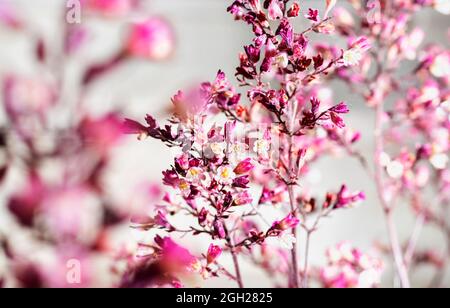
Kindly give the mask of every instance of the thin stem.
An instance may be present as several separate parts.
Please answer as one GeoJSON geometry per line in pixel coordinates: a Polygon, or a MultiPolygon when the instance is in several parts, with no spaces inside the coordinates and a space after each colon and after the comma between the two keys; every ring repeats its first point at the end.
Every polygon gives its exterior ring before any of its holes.
{"type": "Polygon", "coordinates": [[[405,257],[404,257],[407,267],[409,267],[413,259],[418,243],[421,234],[426,221],[426,215],[425,213],[421,213],[419,217],[417,219],[415,224],[414,229],[405,252],[405,257]]]}
{"type": "Polygon", "coordinates": [[[308,288],[308,269],[309,263],[310,245],[312,232],[308,230],[306,238],[304,264],[303,272],[302,283],[303,288],[308,288]]]}
{"type": "MultiPolygon", "coordinates": [[[[293,247],[291,251],[292,267],[292,283],[294,288],[299,288],[299,281],[298,276],[299,276],[297,252],[298,247],[297,240],[294,244],[293,242],[293,247]]],[[[294,214],[295,210],[295,202],[296,198],[295,197],[294,186],[290,185],[289,184],[288,188],[291,210],[294,214]]],[[[297,227],[296,227],[292,229],[292,233],[296,240],[297,238],[297,227]]]]}
{"type": "Polygon", "coordinates": [[[386,213],[386,217],[388,226],[388,232],[391,244],[391,247],[394,258],[396,269],[399,277],[400,283],[402,288],[411,288],[410,284],[408,272],[404,259],[399,239],[398,234],[393,215],[391,210],[390,212],[386,213]]]}
{"type": "Polygon", "coordinates": [[[231,253],[234,266],[236,275],[235,274],[237,284],[239,288],[244,288],[240,267],[237,254],[236,255],[235,247],[232,240],[227,228],[225,228],[227,236],[226,235],[226,240],[230,249],[230,253],[231,253]]]}
{"type": "Polygon", "coordinates": [[[407,269],[399,239],[398,234],[393,215],[393,207],[389,203],[385,195],[383,181],[383,168],[380,162],[380,157],[384,151],[383,130],[383,118],[384,114],[383,103],[379,102],[376,108],[376,114],[375,137],[376,142],[375,157],[375,179],[378,195],[386,217],[389,237],[391,248],[395,263],[396,270],[399,277],[402,288],[410,288],[410,282],[407,269]]]}
{"type": "MultiPolygon", "coordinates": [[[[294,147],[294,137],[292,134],[293,130],[294,132],[296,116],[298,111],[298,104],[294,101],[292,105],[291,116],[289,126],[289,132],[288,141],[289,151],[288,155],[289,163],[289,181],[292,183],[297,181],[297,174],[295,170],[295,160],[293,155],[294,147]]],[[[295,288],[299,288],[299,272],[297,252],[298,248],[297,233],[297,227],[292,228],[292,234],[296,240],[293,244],[291,252],[292,266],[292,286],[295,288]]],[[[291,212],[296,216],[296,203],[295,186],[291,184],[287,186],[288,188],[291,212]]]]}
{"type": "Polygon", "coordinates": [[[231,247],[231,253],[233,260],[234,265],[236,274],[236,280],[238,284],[239,288],[244,288],[243,282],[242,278],[239,264],[237,255],[234,249],[234,247],[231,247]]]}

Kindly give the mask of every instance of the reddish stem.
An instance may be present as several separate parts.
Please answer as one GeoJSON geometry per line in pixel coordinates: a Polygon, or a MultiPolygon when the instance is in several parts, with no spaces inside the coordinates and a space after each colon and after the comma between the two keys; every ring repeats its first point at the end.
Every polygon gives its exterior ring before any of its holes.
{"type": "Polygon", "coordinates": [[[235,246],[227,229],[226,228],[226,233],[227,235],[226,240],[230,249],[230,251],[232,258],[235,270],[236,276],[235,274],[237,284],[239,288],[244,288],[240,267],[238,259],[238,257],[235,250],[235,246]]]}

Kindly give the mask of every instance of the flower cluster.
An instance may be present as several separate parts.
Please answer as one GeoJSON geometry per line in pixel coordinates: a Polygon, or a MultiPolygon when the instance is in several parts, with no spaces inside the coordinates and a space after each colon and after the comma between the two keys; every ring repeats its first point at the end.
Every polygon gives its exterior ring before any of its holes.
{"type": "MultiPolygon", "coordinates": [[[[350,110],[345,102],[335,103],[324,94],[327,90],[321,82],[331,71],[341,68],[351,57],[344,50],[331,56],[317,52],[311,55],[309,35],[314,32],[326,35],[334,29],[329,16],[336,2],[330,0],[325,16],[319,17],[318,11],[310,9],[306,17],[302,17],[299,3],[287,1],[236,0],[227,10],[238,20],[242,20],[251,26],[254,36],[252,43],[244,47],[235,75],[241,88],[247,88],[245,94],[237,91],[223,71],[219,71],[214,81],[202,83],[200,87],[179,93],[173,97],[173,115],[167,125],[161,126],[148,114],[145,125],[128,118],[125,122],[126,133],[160,140],[168,146],[177,149],[173,165],[163,173],[163,183],[173,190],[165,199],[166,206],[158,207],[158,213],[150,219],[151,223],[139,225],[143,230],[158,229],[170,233],[197,236],[213,241],[203,263],[203,278],[210,277],[212,264],[220,253],[231,253],[234,266],[234,274],[217,263],[215,274],[224,274],[237,282],[240,287],[244,285],[239,259],[247,257],[267,271],[277,268],[276,273],[288,278],[287,286],[300,287],[300,276],[304,287],[308,286],[309,268],[300,269],[298,265],[297,246],[300,226],[310,236],[315,232],[321,220],[335,210],[349,207],[365,199],[364,193],[350,193],[345,185],[338,193],[327,193],[322,207],[315,207],[316,200],[305,193],[300,193],[300,183],[317,160],[333,153],[338,149],[346,153],[360,137],[345,126],[344,117],[350,110]],[[300,32],[293,27],[293,20],[300,17],[308,19],[312,26],[300,32]],[[189,215],[187,228],[171,222],[181,214],[189,215]],[[266,259],[271,255],[270,251],[283,256],[285,262],[274,264],[266,259]],[[261,214],[269,206],[280,212],[275,219],[261,214]],[[272,249],[273,241],[283,244],[284,248],[272,249]],[[255,192],[256,186],[263,190],[260,195],[255,192]],[[260,250],[263,258],[255,256],[260,250]]],[[[366,39],[354,41],[349,50],[360,58],[371,47],[366,39]]],[[[308,259],[308,251],[303,258],[308,259]]]]}
{"type": "Polygon", "coordinates": [[[379,259],[366,254],[355,248],[347,241],[327,250],[327,256],[328,264],[319,270],[319,280],[324,288],[374,288],[380,286],[382,273],[383,273],[383,262],[379,259]]]}

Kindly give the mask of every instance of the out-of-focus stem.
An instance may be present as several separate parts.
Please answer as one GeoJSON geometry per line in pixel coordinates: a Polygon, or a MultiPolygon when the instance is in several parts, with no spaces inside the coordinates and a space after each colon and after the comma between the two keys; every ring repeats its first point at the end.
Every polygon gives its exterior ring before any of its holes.
{"type": "MultiPolygon", "coordinates": [[[[294,146],[294,138],[293,133],[295,129],[296,116],[298,111],[298,105],[294,100],[292,107],[290,120],[289,124],[289,128],[290,132],[288,138],[288,146],[289,154],[288,152],[289,166],[289,181],[292,183],[289,183],[288,188],[291,212],[296,216],[297,214],[297,208],[296,201],[295,188],[294,184],[297,180],[297,174],[294,174],[295,164],[295,157],[293,156],[294,146]]],[[[292,233],[295,239],[291,252],[292,266],[292,286],[295,288],[299,288],[299,272],[297,252],[298,250],[298,232],[297,227],[292,228],[292,233]]]]}
{"type": "Polygon", "coordinates": [[[399,239],[398,234],[393,215],[393,208],[386,199],[383,182],[383,168],[380,161],[380,157],[384,151],[383,130],[383,120],[384,112],[383,103],[379,102],[376,108],[375,140],[376,144],[375,153],[375,179],[378,195],[386,217],[388,232],[391,248],[395,263],[396,270],[399,277],[402,288],[410,288],[410,281],[402,250],[399,239]]]}
{"type": "Polygon", "coordinates": [[[239,264],[237,255],[234,249],[234,247],[231,248],[231,253],[233,260],[234,265],[236,274],[236,280],[238,284],[239,288],[244,288],[244,286],[242,278],[239,264]]]}
{"type": "Polygon", "coordinates": [[[237,283],[239,288],[244,288],[240,267],[237,254],[236,253],[234,244],[229,233],[227,229],[226,228],[226,233],[227,235],[226,240],[230,249],[230,251],[232,258],[235,270],[235,274],[236,280],[237,283]]]}
{"type": "MultiPolygon", "coordinates": [[[[292,229],[292,233],[296,240],[291,251],[292,267],[292,284],[294,288],[299,288],[299,278],[298,280],[299,273],[298,264],[297,251],[298,247],[297,240],[297,227],[296,227],[292,229]]],[[[295,197],[294,186],[290,185],[289,185],[288,189],[290,202],[291,211],[295,214],[295,202],[296,198],[295,197]]]]}
{"type": "Polygon", "coordinates": [[[409,268],[413,259],[414,255],[416,251],[417,245],[421,234],[426,221],[426,215],[425,213],[421,213],[419,217],[417,219],[415,224],[414,229],[405,252],[405,257],[404,257],[407,268],[409,268]]]}
{"type": "Polygon", "coordinates": [[[309,259],[310,247],[310,243],[311,239],[312,231],[307,231],[306,241],[305,248],[304,266],[303,270],[302,283],[302,287],[304,288],[308,288],[308,275],[309,259]]]}

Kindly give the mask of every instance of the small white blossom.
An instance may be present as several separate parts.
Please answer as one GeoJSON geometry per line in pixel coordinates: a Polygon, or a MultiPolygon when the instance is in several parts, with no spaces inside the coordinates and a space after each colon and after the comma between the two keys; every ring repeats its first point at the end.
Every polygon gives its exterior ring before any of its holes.
{"type": "Polygon", "coordinates": [[[402,177],[404,173],[404,166],[398,161],[393,161],[387,165],[387,172],[390,177],[394,179],[398,179],[402,177]]]}
{"type": "Polygon", "coordinates": [[[281,237],[281,242],[284,248],[285,247],[287,249],[293,249],[294,245],[297,241],[293,234],[286,232],[287,233],[283,233],[281,237]]]}
{"type": "Polygon", "coordinates": [[[219,143],[215,142],[217,143],[212,143],[210,146],[212,152],[216,155],[222,155],[224,152],[225,148],[225,144],[223,143],[219,143]]]}
{"type": "Polygon", "coordinates": [[[218,168],[217,173],[217,179],[219,183],[224,184],[231,184],[236,176],[233,170],[230,166],[222,166],[218,168]]]}

